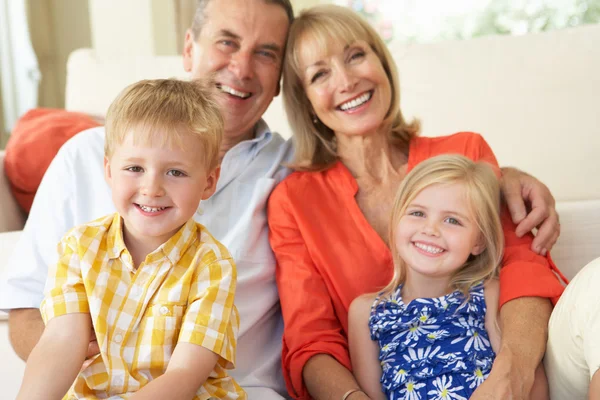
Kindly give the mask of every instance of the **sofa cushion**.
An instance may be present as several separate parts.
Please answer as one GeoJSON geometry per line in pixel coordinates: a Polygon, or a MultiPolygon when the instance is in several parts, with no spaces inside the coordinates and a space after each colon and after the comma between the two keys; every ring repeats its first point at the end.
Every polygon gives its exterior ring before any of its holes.
{"type": "Polygon", "coordinates": [[[10,182],[12,191],[17,201],[24,211],[29,212],[35,194],[43,176],[50,163],[62,145],[70,138],[83,130],[100,125],[97,121],[87,115],[58,109],[38,108],[29,111],[18,120],[12,132],[6,147],[6,152],[4,162],[5,172],[10,182]]]}

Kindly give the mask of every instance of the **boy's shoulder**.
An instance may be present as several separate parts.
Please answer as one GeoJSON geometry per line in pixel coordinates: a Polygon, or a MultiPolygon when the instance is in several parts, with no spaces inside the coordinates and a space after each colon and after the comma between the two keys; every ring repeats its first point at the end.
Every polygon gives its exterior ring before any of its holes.
{"type": "Polygon", "coordinates": [[[226,246],[222,244],[219,240],[215,238],[205,226],[198,222],[194,222],[196,225],[197,244],[195,247],[195,252],[197,256],[201,256],[204,260],[206,257],[208,262],[211,262],[225,260],[232,260],[233,258],[226,246]]]}
{"type": "Polygon", "coordinates": [[[86,223],[78,225],[70,229],[65,235],[65,239],[75,239],[78,241],[84,237],[94,237],[99,239],[108,233],[115,220],[117,213],[109,214],[86,223]]]}

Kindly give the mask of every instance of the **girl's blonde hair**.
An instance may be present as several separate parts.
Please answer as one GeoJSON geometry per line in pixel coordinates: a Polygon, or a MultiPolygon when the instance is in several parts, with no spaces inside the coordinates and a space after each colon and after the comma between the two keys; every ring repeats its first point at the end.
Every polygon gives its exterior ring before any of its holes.
{"type": "Polygon", "coordinates": [[[196,136],[202,145],[203,153],[197,157],[204,157],[209,172],[219,165],[219,151],[224,129],[224,124],[218,105],[212,96],[212,86],[209,81],[184,81],[173,79],[141,80],[125,88],[112,103],[107,111],[105,127],[106,132],[105,147],[105,156],[111,158],[116,146],[122,143],[129,132],[135,129],[134,144],[149,144],[159,147],[182,148],[182,137],[186,135],[196,136]]]}
{"type": "Polygon", "coordinates": [[[419,122],[415,120],[410,123],[406,122],[400,109],[400,92],[396,65],[385,44],[373,28],[357,14],[348,8],[334,5],[323,5],[313,7],[302,12],[295,19],[290,28],[286,49],[285,61],[283,69],[283,99],[286,112],[295,140],[295,158],[291,165],[295,170],[313,171],[326,169],[337,161],[333,131],[319,122],[313,123],[312,108],[304,87],[300,62],[300,49],[302,41],[312,39],[315,48],[328,49],[333,41],[349,45],[360,40],[367,42],[381,62],[391,86],[391,104],[384,121],[384,126],[389,127],[391,140],[405,146],[419,131],[419,122]]]}
{"type": "Polygon", "coordinates": [[[468,298],[470,288],[478,282],[497,276],[500,263],[502,259],[504,244],[504,237],[499,214],[500,210],[500,192],[498,179],[491,165],[485,162],[475,162],[463,156],[457,155],[441,155],[424,161],[416,166],[405,178],[399,188],[394,202],[389,231],[389,240],[392,251],[394,266],[394,274],[392,280],[383,290],[382,298],[389,297],[406,279],[406,265],[399,255],[395,245],[395,232],[400,220],[406,213],[407,208],[421,191],[433,185],[444,185],[459,184],[463,185],[470,214],[484,240],[485,248],[479,255],[471,255],[462,267],[454,273],[451,279],[451,287],[455,290],[459,290],[468,298]]]}

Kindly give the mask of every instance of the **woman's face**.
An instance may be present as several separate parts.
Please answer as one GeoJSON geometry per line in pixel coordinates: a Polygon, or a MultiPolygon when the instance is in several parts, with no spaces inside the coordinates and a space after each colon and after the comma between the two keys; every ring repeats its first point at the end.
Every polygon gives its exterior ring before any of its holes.
{"type": "Polygon", "coordinates": [[[391,86],[380,59],[365,41],[357,41],[348,45],[341,42],[329,42],[328,49],[320,49],[314,40],[306,39],[299,43],[300,48],[299,57],[301,76],[307,96],[318,119],[337,134],[352,136],[372,134],[379,129],[390,107],[391,101],[391,86]]]}

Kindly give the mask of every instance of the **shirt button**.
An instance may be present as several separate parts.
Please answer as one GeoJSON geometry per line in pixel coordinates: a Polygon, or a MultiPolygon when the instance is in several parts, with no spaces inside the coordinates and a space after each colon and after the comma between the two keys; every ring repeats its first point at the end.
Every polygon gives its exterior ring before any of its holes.
{"type": "Polygon", "coordinates": [[[160,313],[163,315],[167,315],[169,314],[169,310],[166,306],[162,306],[160,309],[160,313]]]}
{"type": "Polygon", "coordinates": [[[113,339],[115,343],[121,343],[123,339],[123,336],[120,334],[116,334],[113,339]]]}

